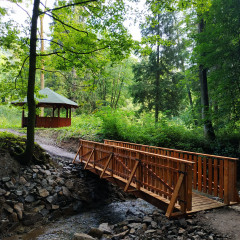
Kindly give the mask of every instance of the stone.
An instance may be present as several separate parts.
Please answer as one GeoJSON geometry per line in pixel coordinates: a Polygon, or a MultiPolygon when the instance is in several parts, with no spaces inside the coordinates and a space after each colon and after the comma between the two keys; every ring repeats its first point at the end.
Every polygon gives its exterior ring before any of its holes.
{"type": "Polygon", "coordinates": [[[73,237],[73,240],[94,240],[96,239],[91,236],[84,233],[75,233],[73,237]]]}
{"type": "Polygon", "coordinates": [[[57,194],[59,192],[62,191],[62,187],[58,186],[56,186],[54,190],[57,194]]]}
{"type": "Polygon", "coordinates": [[[65,184],[66,187],[71,190],[72,189],[74,188],[74,182],[71,180],[67,180],[65,184]]]}
{"type": "Polygon", "coordinates": [[[91,228],[89,232],[88,231],[88,235],[89,235],[95,238],[99,238],[100,239],[102,237],[103,233],[104,232],[97,228],[91,228]]]}
{"type": "Polygon", "coordinates": [[[129,233],[132,234],[133,234],[137,231],[133,228],[132,228],[129,233]]]}
{"type": "Polygon", "coordinates": [[[32,209],[32,212],[37,213],[41,211],[41,210],[45,208],[45,205],[40,205],[32,209]]]}
{"type": "Polygon", "coordinates": [[[7,182],[11,180],[11,178],[9,177],[3,177],[2,180],[3,182],[7,182]]]}
{"type": "Polygon", "coordinates": [[[25,199],[26,202],[31,203],[35,201],[35,199],[33,195],[28,195],[25,199]]]}
{"type": "Polygon", "coordinates": [[[12,222],[19,222],[17,213],[13,212],[13,214],[12,212],[10,217],[12,222]]]}
{"type": "Polygon", "coordinates": [[[56,182],[54,180],[50,179],[49,178],[48,183],[49,185],[53,187],[57,186],[56,185],[56,182]]]}
{"type": "Polygon", "coordinates": [[[24,185],[28,182],[26,180],[22,175],[19,179],[19,183],[23,185],[24,185]]]}
{"type": "Polygon", "coordinates": [[[112,233],[112,231],[108,224],[109,223],[103,223],[99,225],[99,231],[100,229],[103,233],[110,234],[112,233]]]}
{"type": "Polygon", "coordinates": [[[141,227],[143,230],[144,231],[148,230],[147,229],[147,224],[145,223],[144,222],[141,226],[141,227]]]}
{"type": "Polygon", "coordinates": [[[6,193],[6,191],[5,190],[0,188],[0,196],[7,194],[6,193]]]}
{"type": "Polygon", "coordinates": [[[178,221],[180,226],[184,228],[188,227],[187,226],[187,223],[185,219],[183,218],[178,221]]]}
{"type": "Polygon", "coordinates": [[[44,178],[41,182],[41,184],[43,187],[47,187],[48,185],[48,181],[45,179],[44,178]]]}
{"type": "Polygon", "coordinates": [[[40,213],[43,217],[47,216],[49,214],[49,210],[45,208],[41,210],[40,213]]]}
{"type": "Polygon", "coordinates": [[[185,233],[187,231],[185,229],[181,228],[178,230],[179,235],[180,234],[181,235],[185,233]]]}
{"type": "Polygon", "coordinates": [[[130,229],[131,228],[137,229],[141,228],[142,224],[140,223],[131,223],[127,225],[130,229]]]}
{"type": "Polygon", "coordinates": [[[54,202],[54,196],[49,196],[45,199],[51,204],[54,202]]]}
{"type": "Polygon", "coordinates": [[[14,203],[14,208],[17,213],[19,219],[22,220],[24,207],[23,204],[24,203],[16,203],[15,205],[14,203]]]}
{"type": "Polygon", "coordinates": [[[9,181],[5,183],[6,187],[11,190],[15,188],[14,183],[13,185],[12,181],[9,181]]]}
{"type": "Polygon", "coordinates": [[[23,191],[19,190],[18,190],[14,193],[18,196],[22,196],[23,195],[23,191]]]}
{"type": "Polygon", "coordinates": [[[151,223],[152,228],[157,228],[157,222],[153,221],[151,223]]]}
{"type": "Polygon", "coordinates": [[[147,216],[146,215],[143,219],[143,222],[146,223],[150,224],[153,220],[151,217],[147,216]]]}
{"type": "Polygon", "coordinates": [[[71,193],[68,188],[63,186],[62,188],[63,194],[64,195],[67,197],[70,197],[71,193]]]}
{"type": "Polygon", "coordinates": [[[4,209],[9,213],[13,213],[13,208],[8,205],[9,204],[4,203],[2,207],[4,208],[2,209],[4,209]]]}
{"type": "Polygon", "coordinates": [[[54,210],[59,209],[59,205],[56,205],[52,204],[52,209],[54,210]]]}
{"type": "Polygon", "coordinates": [[[118,240],[123,239],[129,232],[129,230],[126,230],[126,231],[113,235],[113,238],[111,239],[118,240]]]}
{"type": "Polygon", "coordinates": [[[49,170],[45,170],[45,174],[48,176],[51,176],[51,172],[49,170]]]}
{"type": "Polygon", "coordinates": [[[49,196],[49,192],[45,189],[39,189],[39,191],[38,191],[40,196],[42,197],[46,197],[49,196]]]}
{"type": "Polygon", "coordinates": [[[145,230],[145,234],[150,234],[151,232],[151,234],[156,232],[156,230],[151,229],[146,231],[145,230]]]}

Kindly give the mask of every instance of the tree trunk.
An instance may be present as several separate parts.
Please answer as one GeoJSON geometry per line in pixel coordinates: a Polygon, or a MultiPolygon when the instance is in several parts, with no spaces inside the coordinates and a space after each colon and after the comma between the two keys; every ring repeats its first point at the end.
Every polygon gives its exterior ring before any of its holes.
{"type": "MultiPolygon", "coordinates": [[[[44,36],[43,23],[43,14],[40,18],[40,22],[41,26],[40,30],[41,46],[41,53],[44,53],[44,39],[43,41],[44,36]]],[[[44,60],[42,57],[41,62],[41,66],[40,79],[41,89],[44,89],[44,84],[45,86],[44,81],[44,60]]],[[[40,116],[43,117],[44,117],[44,107],[41,107],[40,110],[40,116]]]]}
{"type": "MultiPolygon", "coordinates": [[[[199,76],[201,93],[201,97],[202,113],[202,117],[204,125],[204,133],[206,138],[212,140],[216,139],[215,138],[215,135],[213,127],[209,110],[209,99],[208,92],[207,73],[207,69],[201,64],[200,63],[199,70],[199,76]]],[[[199,33],[203,32],[204,28],[204,22],[203,17],[200,21],[199,26],[199,33]]]]}
{"type": "MultiPolygon", "coordinates": [[[[159,104],[160,98],[159,93],[160,95],[159,91],[160,79],[160,74],[159,70],[160,66],[159,67],[160,63],[160,46],[158,42],[157,44],[157,51],[156,68],[157,68],[156,71],[156,78],[155,85],[156,89],[155,102],[155,123],[159,122],[158,121],[159,109],[159,104]]],[[[157,34],[159,37],[160,33],[159,28],[160,28],[159,24],[158,24],[157,29],[157,34]]],[[[158,23],[159,23],[159,14],[158,16],[158,23]]]]}
{"type": "Polygon", "coordinates": [[[24,155],[25,155],[22,161],[22,163],[27,164],[31,162],[33,156],[34,146],[34,134],[35,126],[36,110],[36,106],[34,96],[35,83],[36,67],[36,55],[37,27],[38,13],[40,0],[34,0],[33,12],[32,19],[31,31],[30,42],[30,48],[29,67],[28,88],[27,93],[28,115],[27,136],[26,149],[24,155]]]}

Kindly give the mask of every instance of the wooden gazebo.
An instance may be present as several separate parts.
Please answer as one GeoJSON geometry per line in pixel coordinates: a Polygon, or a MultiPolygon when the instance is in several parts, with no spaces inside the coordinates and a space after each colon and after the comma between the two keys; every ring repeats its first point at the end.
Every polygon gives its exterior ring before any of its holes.
{"type": "MultiPolygon", "coordinates": [[[[38,108],[42,107],[47,108],[52,110],[51,112],[51,116],[42,116],[36,115],[36,119],[35,124],[36,127],[51,128],[56,128],[60,127],[71,126],[71,108],[77,108],[78,104],[55,92],[48,88],[46,88],[39,91],[39,95],[43,95],[43,98],[35,98],[37,103],[36,107],[38,108]],[[65,109],[65,116],[63,117],[61,113],[60,109],[65,109]],[[56,112],[57,109],[57,114],[56,112]]],[[[15,101],[11,103],[19,106],[23,106],[22,117],[22,127],[26,127],[27,125],[28,119],[25,115],[24,111],[24,107],[27,102],[27,98],[25,97],[23,101],[15,101]]]]}

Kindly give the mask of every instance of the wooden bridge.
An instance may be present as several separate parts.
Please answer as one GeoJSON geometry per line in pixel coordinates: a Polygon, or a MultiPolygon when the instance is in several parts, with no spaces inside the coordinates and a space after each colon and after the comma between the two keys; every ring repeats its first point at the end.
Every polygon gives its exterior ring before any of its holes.
{"type": "Polygon", "coordinates": [[[123,188],[125,192],[130,192],[137,196],[166,211],[166,216],[168,217],[200,211],[232,204],[239,202],[239,198],[236,187],[237,171],[237,160],[239,159],[177,150],[131,143],[109,140],[105,140],[104,144],[85,140],[80,140],[79,149],[72,163],[85,163],[84,168],[118,185],[123,188]],[[211,197],[217,197],[223,201],[216,201],[211,197]]]}

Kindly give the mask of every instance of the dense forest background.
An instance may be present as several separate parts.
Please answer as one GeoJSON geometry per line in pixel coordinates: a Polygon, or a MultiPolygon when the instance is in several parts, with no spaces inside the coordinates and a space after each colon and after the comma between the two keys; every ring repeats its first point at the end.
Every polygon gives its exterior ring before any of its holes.
{"type": "MultiPolygon", "coordinates": [[[[44,16],[49,15],[52,20],[49,33],[43,37],[39,28],[37,36],[36,84],[35,91],[39,91],[41,77],[44,73],[45,86],[78,103],[79,107],[74,113],[72,127],[53,130],[60,132],[60,137],[80,137],[100,141],[104,138],[108,138],[145,144],[238,157],[240,148],[240,0],[158,1],[146,0],[144,10],[138,11],[134,7],[139,1],[62,1],[58,0],[51,9],[43,2],[40,6],[40,17],[44,22],[44,16]],[[133,40],[131,34],[125,26],[126,19],[134,21],[134,17],[140,22],[141,40],[133,40]],[[44,50],[41,46],[43,40],[45,44],[44,50]]],[[[10,106],[11,101],[22,98],[27,94],[29,70],[29,54],[31,17],[22,25],[7,16],[12,14],[7,7],[0,7],[1,30],[0,39],[0,82],[1,90],[0,121],[1,127],[20,127],[21,111],[10,106]]],[[[19,14],[24,14],[24,5],[19,5],[21,1],[8,1],[19,6],[19,14]]],[[[23,1],[30,5],[30,1],[23,1]]]]}

